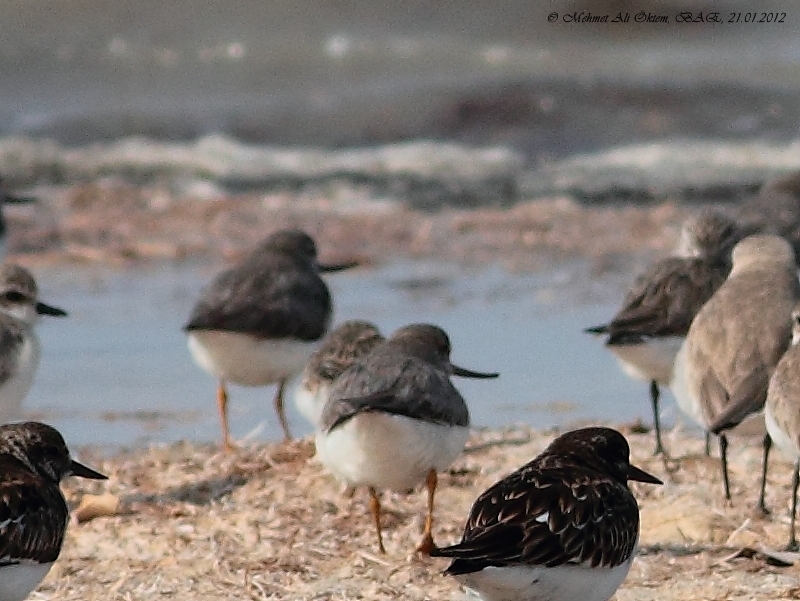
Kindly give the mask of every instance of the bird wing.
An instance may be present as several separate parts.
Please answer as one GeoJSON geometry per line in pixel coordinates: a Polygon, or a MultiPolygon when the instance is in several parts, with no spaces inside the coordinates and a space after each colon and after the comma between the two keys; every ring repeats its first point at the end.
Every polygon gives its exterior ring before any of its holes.
{"type": "Polygon", "coordinates": [[[3,454],[0,458],[0,566],[14,564],[24,559],[45,563],[55,561],[59,554],[64,538],[68,515],[68,508],[57,485],[46,482],[40,477],[26,469],[17,459],[3,454]]]}
{"type": "Polygon", "coordinates": [[[295,338],[302,340],[316,340],[325,334],[331,311],[331,301],[329,292],[324,282],[312,268],[298,269],[295,263],[284,257],[274,257],[266,265],[252,260],[222,273],[209,285],[205,288],[193,310],[184,330],[218,330],[248,333],[264,339],[295,338]]]}
{"type": "Polygon", "coordinates": [[[358,361],[350,367],[335,381],[322,415],[321,422],[322,430],[328,432],[362,412],[380,412],[408,417],[436,424],[463,426],[469,426],[469,413],[465,402],[450,380],[448,374],[421,359],[392,353],[384,355],[368,356],[365,361],[358,361]]]}
{"type": "Polygon", "coordinates": [[[697,313],[724,281],[728,270],[725,264],[698,259],[688,259],[672,257],[659,262],[639,276],[623,301],[623,306],[609,324],[586,329],[591,333],[609,333],[608,345],[642,342],[645,337],[674,335],[683,336],[687,333],[692,320],[697,313]]]}
{"type": "Polygon", "coordinates": [[[455,558],[446,572],[453,575],[478,571],[490,566],[531,565],[549,567],[571,564],[612,567],[625,562],[633,551],[638,535],[639,513],[635,500],[624,485],[588,472],[555,466],[545,469],[529,468],[530,464],[484,492],[473,505],[461,543],[435,550],[432,555],[455,558]]]}

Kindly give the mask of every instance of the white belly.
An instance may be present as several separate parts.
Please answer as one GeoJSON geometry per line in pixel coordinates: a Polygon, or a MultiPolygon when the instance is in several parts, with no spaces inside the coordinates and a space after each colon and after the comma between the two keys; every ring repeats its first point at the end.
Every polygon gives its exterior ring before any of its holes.
{"type": "Polygon", "coordinates": [[[319,384],[316,391],[312,391],[306,384],[305,379],[298,384],[294,391],[294,400],[299,412],[316,428],[319,422],[324,407],[328,398],[329,386],[325,384],[319,384]]]}
{"type": "Polygon", "coordinates": [[[31,327],[25,334],[25,340],[19,348],[19,355],[16,366],[16,371],[12,376],[0,385],[0,424],[20,419],[22,403],[29,391],[40,362],[41,351],[38,337],[31,327]]]}
{"type": "Polygon", "coordinates": [[[26,598],[29,594],[42,580],[51,568],[52,563],[42,564],[24,561],[19,564],[7,566],[0,568],[0,601],[21,601],[26,598]]]}
{"type": "Polygon", "coordinates": [[[206,371],[223,380],[246,386],[264,386],[288,379],[297,374],[302,370],[310,356],[319,345],[318,341],[309,342],[283,339],[273,340],[262,340],[246,334],[217,331],[198,331],[188,333],[188,347],[195,361],[206,371]]]}
{"type": "Polygon", "coordinates": [[[507,567],[490,567],[474,573],[460,575],[455,577],[460,583],[476,592],[484,601],[607,601],[615,592],[627,576],[633,560],[633,556],[626,562],[613,568],[592,568],[581,566],[561,566],[550,568],[519,566],[507,567]]]}
{"type": "Polygon", "coordinates": [[[653,338],[639,344],[609,345],[608,348],[619,361],[624,372],[631,377],[648,382],[654,380],[661,385],[667,385],[671,379],[675,358],[685,338],[677,336],[666,336],[668,337],[653,338]]]}
{"type": "MultiPolygon", "coordinates": [[[[669,384],[670,389],[673,394],[680,409],[699,426],[707,431],[709,425],[707,416],[700,403],[700,396],[695,393],[695,389],[690,379],[691,375],[687,360],[687,354],[685,344],[679,351],[676,357],[672,379],[669,384]]],[[[759,411],[746,417],[741,423],[731,430],[725,432],[729,435],[750,437],[752,436],[763,436],[766,431],[763,412],[759,411]]]]}
{"type": "Polygon", "coordinates": [[[766,429],[775,445],[789,458],[795,462],[800,460],[800,447],[797,440],[794,440],[789,436],[779,427],[772,414],[771,408],[769,403],[767,403],[764,414],[764,418],[766,429]]]}
{"type": "Polygon", "coordinates": [[[694,394],[689,378],[686,346],[684,344],[680,349],[676,356],[674,365],[673,376],[669,384],[670,389],[673,394],[680,409],[698,425],[705,430],[707,427],[705,416],[700,406],[698,396],[694,394]]]}
{"type": "Polygon", "coordinates": [[[328,433],[317,433],[316,440],[317,456],[333,475],[350,486],[369,486],[400,491],[410,490],[424,480],[430,469],[441,471],[448,468],[464,449],[469,433],[469,428],[434,424],[401,416],[365,411],[328,433]]]}

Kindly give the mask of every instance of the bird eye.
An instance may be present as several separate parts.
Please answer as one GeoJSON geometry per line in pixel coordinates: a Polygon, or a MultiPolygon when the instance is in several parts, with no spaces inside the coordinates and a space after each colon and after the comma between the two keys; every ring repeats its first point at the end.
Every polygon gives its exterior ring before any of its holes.
{"type": "Polygon", "coordinates": [[[8,301],[16,303],[22,302],[27,299],[23,294],[17,291],[9,291],[2,296],[8,301]]]}

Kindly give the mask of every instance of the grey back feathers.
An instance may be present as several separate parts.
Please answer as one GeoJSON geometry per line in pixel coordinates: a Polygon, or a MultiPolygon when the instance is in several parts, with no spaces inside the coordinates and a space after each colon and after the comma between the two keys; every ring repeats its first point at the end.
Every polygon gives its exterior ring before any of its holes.
{"type": "Polygon", "coordinates": [[[355,361],[332,385],[328,401],[322,413],[320,427],[323,432],[328,432],[362,412],[382,412],[442,425],[469,426],[469,414],[466,402],[450,381],[449,367],[450,341],[446,334],[439,328],[425,324],[416,324],[397,330],[389,339],[375,346],[371,352],[355,361]]]}
{"type": "Polygon", "coordinates": [[[316,248],[313,241],[307,234],[297,231],[280,231],[267,238],[242,263],[223,272],[204,289],[183,330],[216,330],[249,334],[260,339],[292,338],[303,341],[316,341],[326,333],[333,307],[327,286],[320,276],[316,260],[316,248]]]}

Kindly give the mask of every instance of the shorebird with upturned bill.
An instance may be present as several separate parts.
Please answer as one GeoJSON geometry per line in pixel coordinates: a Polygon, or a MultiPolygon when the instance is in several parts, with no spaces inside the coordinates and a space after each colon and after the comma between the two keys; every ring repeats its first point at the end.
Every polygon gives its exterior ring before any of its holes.
{"type": "Polygon", "coordinates": [[[730,269],[730,251],[744,234],[734,221],[718,211],[706,210],[684,222],[678,249],[679,255],[659,261],[638,277],[624,299],[622,307],[609,323],[585,329],[587,333],[607,335],[605,344],[618,360],[624,372],[636,379],[649,382],[656,443],[654,454],[665,453],[661,433],[659,402],[661,386],[667,386],[671,378],[675,357],[696,314],[725,280],[730,269]]]}
{"type": "Polygon", "coordinates": [[[628,443],[620,433],[610,428],[592,427],[568,432],[558,437],[538,456],[482,493],[473,504],[461,541],[454,545],[433,550],[431,556],[452,558],[452,562],[445,572],[479,595],[483,601],[607,601],[624,581],[632,564],[639,535],[639,507],[627,484],[629,480],[662,485],[659,479],[630,464],[628,443]]]}
{"type": "Polygon", "coordinates": [[[223,447],[229,451],[233,446],[230,440],[227,411],[228,397],[226,384],[230,382],[246,386],[262,386],[278,384],[274,404],[285,440],[291,439],[284,411],[284,391],[287,381],[301,371],[327,331],[332,314],[332,302],[328,288],[319,273],[338,271],[354,267],[355,263],[325,265],[318,262],[316,245],[310,236],[300,230],[282,230],[270,235],[241,263],[220,273],[202,292],[185,326],[190,351],[197,364],[218,378],[217,402],[221,422],[223,447]]]}
{"type": "MultiPolygon", "coordinates": [[[[690,326],[686,339],[676,358],[674,372],[670,387],[681,409],[707,432],[719,435],[722,473],[726,500],[731,498],[727,459],[727,432],[734,429],[741,430],[754,427],[760,433],[765,431],[762,410],[766,400],[769,377],[791,341],[791,312],[800,295],[794,252],[788,242],[779,237],[770,235],[757,235],[746,238],[735,246],[732,255],[732,269],[727,279],[700,311],[690,326]]],[[[764,434],[764,458],[758,509],[767,514],[764,497],[768,456],[771,444],[770,436],[764,434]]]]}
{"type": "Polygon", "coordinates": [[[7,422],[20,418],[22,404],[31,387],[40,362],[41,354],[41,345],[35,327],[42,315],[59,317],[66,316],[66,312],[39,300],[36,282],[30,272],[24,268],[10,263],[0,264],[0,420],[7,422]]]}
{"type": "Polygon", "coordinates": [[[369,322],[357,320],[350,320],[339,325],[328,333],[320,346],[311,356],[302,374],[294,395],[296,405],[300,413],[316,427],[319,422],[322,411],[327,401],[331,385],[358,358],[365,355],[384,339],[376,325],[369,322]]]}
{"type": "Polygon", "coordinates": [[[416,550],[426,555],[435,547],[432,535],[434,500],[437,483],[437,472],[448,468],[463,450],[469,434],[470,420],[467,404],[449,378],[453,375],[470,378],[496,378],[498,374],[471,371],[454,365],[450,360],[451,346],[448,336],[441,328],[427,324],[413,324],[399,329],[364,356],[358,359],[334,381],[322,414],[316,437],[317,457],[335,477],[350,487],[367,486],[370,496],[370,504],[376,528],[379,552],[385,553],[382,536],[379,489],[406,491],[425,481],[428,495],[428,509],[422,541],[416,550]]]}
{"type": "Polygon", "coordinates": [[[787,551],[800,551],[795,532],[798,488],[800,484],[800,303],[792,310],[792,343],[778,363],[769,381],[764,416],[767,431],[775,445],[785,454],[794,461],[790,523],[790,534],[787,551]]]}
{"type": "Polygon", "coordinates": [[[59,556],[67,528],[69,513],[67,505],[59,486],[60,481],[68,476],[105,480],[106,476],[72,459],[62,436],[54,428],[38,422],[24,422],[0,426],[0,601],[22,601],[43,579],[59,556]]]}

